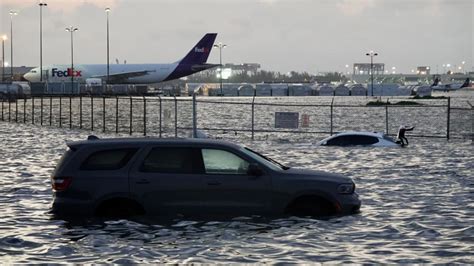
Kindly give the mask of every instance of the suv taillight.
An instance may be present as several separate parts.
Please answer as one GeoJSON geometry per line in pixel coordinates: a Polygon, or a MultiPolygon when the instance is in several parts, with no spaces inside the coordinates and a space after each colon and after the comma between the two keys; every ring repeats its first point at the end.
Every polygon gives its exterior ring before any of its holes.
{"type": "Polygon", "coordinates": [[[63,191],[67,189],[70,185],[72,182],[72,177],[51,177],[52,187],[53,190],[56,191],[63,191]]]}

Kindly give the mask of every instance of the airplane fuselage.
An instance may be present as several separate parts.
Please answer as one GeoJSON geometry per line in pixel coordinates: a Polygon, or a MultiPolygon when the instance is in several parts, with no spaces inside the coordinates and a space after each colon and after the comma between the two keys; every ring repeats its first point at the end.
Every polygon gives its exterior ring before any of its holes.
{"type": "MultiPolygon", "coordinates": [[[[147,72],[143,75],[121,79],[119,83],[145,84],[163,82],[177,67],[179,63],[173,63],[171,64],[124,64],[120,65],[114,64],[109,65],[109,75],[112,76],[117,74],[134,72],[139,71],[145,71],[147,72]]],[[[54,82],[66,82],[71,80],[71,74],[74,78],[74,81],[79,82],[86,82],[87,79],[105,77],[107,76],[107,64],[87,64],[83,65],[74,65],[74,70],[71,70],[71,65],[59,65],[43,66],[43,81],[54,82]]],[[[40,68],[35,68],[25,75],[26,79],[32,82],[40,82],[40,68]]],[[[107,78],[101,78],[105,81],[107,78]]]]}

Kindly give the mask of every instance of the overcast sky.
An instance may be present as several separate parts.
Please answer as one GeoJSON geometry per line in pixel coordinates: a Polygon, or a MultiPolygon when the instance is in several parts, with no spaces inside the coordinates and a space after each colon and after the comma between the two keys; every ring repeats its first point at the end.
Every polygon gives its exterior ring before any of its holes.
{"type": "MultiPolygon", "coordinates": [[[[314,73],[322,71],[345,71],[345,64],[351,65],[356,62],[370,62],[365,52],[372,50],[379,52],[374,62],[383,62],[389,70],[395,66],[397,72],[408,73],[417,66],[426,65],[432,67],[432,74],[443,70],[442,64],[460,65],[464,60],[466,70],[472,70],[474,49],[473,31],[474,0],[468,0],[44,0],[48,5],[43,11],[43,64],[68,64],[70,60],[70,36],[64,27],[72,25],[80,29],[74,36],[74,63],[106,63],[106,16],[104,8],[110,7],[110,57],[112,63],[117,58],[128,63],[166,63],[176,61],[183,57],[206,32],[218,32],[217,40],[229,45],[223,51],[223,63],[260,63],[263,69],[285,72],[292,70],[314,73]]],[[[39,66],[39,0],[0,0],[0,34],[6,34],[10,37],[10,10],[18,10],[18,15],[13,18],[14,65],[39,66]]],[[[216,64],[219,60],[218,50],[213,49],[209,61],[216,64]]],[[[6,61],[10,61],[10,40],[5,45],[6,61]]]]}

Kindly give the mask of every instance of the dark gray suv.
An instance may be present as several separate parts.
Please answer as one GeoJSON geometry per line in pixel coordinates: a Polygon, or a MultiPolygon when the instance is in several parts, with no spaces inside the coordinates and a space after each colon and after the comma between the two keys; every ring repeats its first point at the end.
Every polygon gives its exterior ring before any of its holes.
{"type": "Polygon", "coordinates": [[[204,139],[170,139],[148,138],[106,139],[89,138],[88,140],[68,143],[69,148],[59,162],[51,178],[54,197],[52,208],[53,213],[69,215],[123,215],[146,214],[159,215],[166,214],[231,215],[266,214],[323,215],[344,214],[358,212],[361,203],[355,191],[355,184],[351,179],[343,176],[319,171],[289,168],[248,148],[225,141],[204,139]]]}

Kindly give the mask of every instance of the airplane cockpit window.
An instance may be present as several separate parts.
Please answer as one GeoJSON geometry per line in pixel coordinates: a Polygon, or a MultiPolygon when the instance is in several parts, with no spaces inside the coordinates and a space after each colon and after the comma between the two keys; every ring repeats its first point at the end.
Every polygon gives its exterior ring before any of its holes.
{"type": "Polygon", "coordinates": [[[29,72],[33,73],[37,73],[37,71],[36,70],[32,70],[29,72]]]}

